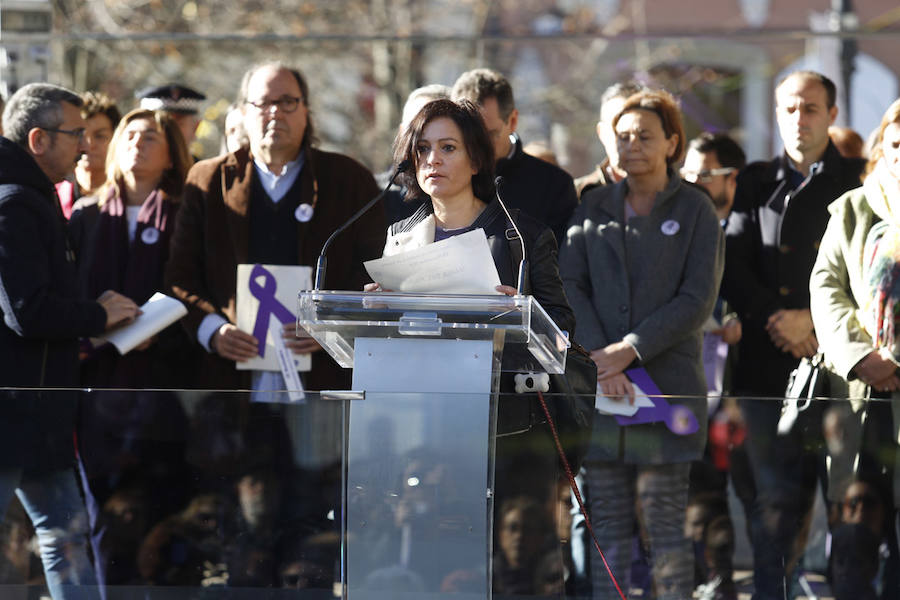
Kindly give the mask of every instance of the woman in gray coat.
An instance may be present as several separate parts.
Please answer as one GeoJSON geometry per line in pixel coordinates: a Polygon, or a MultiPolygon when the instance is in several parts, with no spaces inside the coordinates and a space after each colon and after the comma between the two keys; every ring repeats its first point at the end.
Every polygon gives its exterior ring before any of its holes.
{"type": "MultiPolygon", "coordinates": [[[[630,97],[614,121],[621,167],[629,176],[622,182],[588,192],[573,216],[560,257],[560,272],[578,324],[576,339],[590,352],[598,368],[598,390],[616,402],[632,402],[635,390],[625,370],[641,366],[664,395],[682,396],[664,401],[691,411],[700,428],[689,436],[674,433],[662,422],[622,426],[610,415],[596,414],[592,444],[586,464],[594,528],[617,581],[628,584],[634,518],[639,518],[651,545],[654,584],[658,598],[690,598],[693,586],[693,558],[690,542],[683,538],[690,461],[700,459],[706,438],[706,386],[701,356],[702,326],[713,310],[723,267],[724,251],[722,231],[708,197],[682,180],[671,167],[682,158],[685,143],[680,111],[670,93],[649,90],[630,97]]],[[[592,556],[594,598],[618,598],[599,556],[592,556]]]]}

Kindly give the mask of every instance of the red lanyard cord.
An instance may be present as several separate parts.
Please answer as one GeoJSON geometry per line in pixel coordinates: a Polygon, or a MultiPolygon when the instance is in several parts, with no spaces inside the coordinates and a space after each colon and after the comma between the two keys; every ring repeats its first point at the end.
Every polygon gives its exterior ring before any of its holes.
{"type": "Polygon", "coordinates": [[[571,488],[577,501],[582,515],[595,547],[598,552],[609,575],[619,595],[622,600],[627,600],[618,583],[601,549],[593,530],[590,519],[588,515],[579,490],[570,466],[563,450],[556,427],[552,419],[542,393],[543,392],[537,391],[538,398],[545,416],[549,425],[558,453],[563,465],[571,488]]]}

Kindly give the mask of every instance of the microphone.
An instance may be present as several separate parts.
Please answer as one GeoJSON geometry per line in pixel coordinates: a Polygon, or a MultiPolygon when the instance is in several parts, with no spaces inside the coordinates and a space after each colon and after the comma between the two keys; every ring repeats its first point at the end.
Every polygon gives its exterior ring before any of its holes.
{"type": "Polygon", "coordinates": [[[516,223],[512,218],[510,213],[501,197],[500,190],[504,180],[504,176],[497,176],[494,181],[495,185],[495,190],[496,196],[503,210],[518,236],[521,245],[522,257],[519,266],[517,282],[517,295],[524,295],[526,275],[528,268],[524,239],[516,223]]]}
{"type": "Polygon", "coordinates": [[[356,221],[373,206],[384,197],[387,192],[393,185],[397,177],[402,173],[409,169],[412,163],[408,159],[402,161],[398,164],[384,189],[333,232],[323,245],[319,256],[317,260],[315,280],[314,284],[313,291],[317,291],[321,290],[324,280],[327,264],[326,252],[336,236],[345,230],[356,221]]]}

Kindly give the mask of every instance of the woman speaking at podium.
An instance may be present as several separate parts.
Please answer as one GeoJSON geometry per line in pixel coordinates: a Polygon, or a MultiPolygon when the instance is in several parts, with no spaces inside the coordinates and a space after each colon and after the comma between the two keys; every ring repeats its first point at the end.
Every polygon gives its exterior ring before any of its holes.
{"type": "MultiPolygon", "coordinates": [[[[408,191],[406,200],[421,199],[426,200],[412,216],[389,227],[384,255],[394,255],[477,229],[483,229],[501,282],[498,292],[515,295],[521,253],[517,230],[524,241],[528,267],[524,294],[533,295],[560,329],[574,334],[575,320],[564,293],[557,260],[557,245],[551,229],[517,211],[511,210],[512,224],[498,200],[493,175],[493,147],[477,107],[468,101],[454,102],[443,99],[426,104],[394,142],[394,164],[407,160],[412,168],[400,174],[399,179],[408,191]]],[[[529,429],[531,424],[546,421],[536,401],[513,397],[500,400],[498,411],[498,434],[495,475],[495,506],[499,507],[508,499],[525,496],[544,504],[552,490],[556,493],[559,470],[552,438],[546,426],[529,429]],[[504,431],[526,431],[520,435],[503,436],[504,431]]],[[[534,556],[522,557],[516,571],[522,575],[519,582],[495,573],[495,592],[528,592],[533,584],[533,567],[545,555],[535,551],[534,556]],[[497,589],[498,581],[508,589],[497,589]]],[[[378,291],[378,283],[367,285],[366,291],[378,291]]],[[[547,529],[550,537],[549,516],[546,523],[534,524],[547,529]]]]}
{"type": "MultiPolygon", "coordinates": [[[[477,107],[468,101],[455,102],[443,99],[427,103],[394,142],[394,164],[407,160],[412,167],[398,176],[398,180],[407,190],[406,201],[429,198],[413,215],[389,227],[384,256],[397,254],[479,228],[484,229],[501,283],[497,290],[510,295],[515,295],[519,260],[510,249],[511,241],[518,245],[514,226],[505,215],[496,193],[493,172],[493,148],[477,107]]],[[[525,242],[526,257],[530,266],[527,281],[530,285],[523,293],[533,295],[561,330],[574,333],[574,315],[566,299],[558,272],[557,245],[551,230],[526,215],[513,211],[512,217],[525,242]]]]}

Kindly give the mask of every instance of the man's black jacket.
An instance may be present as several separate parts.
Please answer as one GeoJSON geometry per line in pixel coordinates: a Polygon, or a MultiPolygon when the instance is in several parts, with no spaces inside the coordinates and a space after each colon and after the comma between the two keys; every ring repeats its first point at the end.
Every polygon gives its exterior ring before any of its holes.
{"type": "MultiPolygon", "coordinates": [[[[0,328],[0,387],[76,387],[78,383],[78,337],[97,335],[104,330],[107,315],[98,302],[78,299],[73,255],[68,247],[63,218],[53,185],[30,155],[9,140],[0,136],[0,310],[2,317],[0,328]]],[[[56,468],[71,464],[76,395],[59,392],[25,393],[2,391],[0,401],[0,466],[56,468]]]]}
{"type": "Polygon", "coordinates": [[[578,202],[572,177],[560,168],[523,152],[521,140],[516,138],[513,155],[509,158],[501,158],[496,165],[496,174],[503,177],[503,182],[499,191],[508,208],[516,208],[545,225],[553,231],[558,247],[563,244],[568,223],[578,202]]]}
{"type": "Polygon", "coordinates": [[[782,396],[789,373],[799,362],[788,353],[780,351],[771,341],[765,327],[769,316],[780,309],[809,309],[809,279],[829,217],[827,206],[845,192],[861,185],[860,178],[864,161],[842,157],[830,142],[818,166],[793,192],[788,159],[783,156],[768,162],[756,162],[749,165],[738,175],[735,200],[726,231],[726,261],[721,293],[738,313],[744,325],[734,383],[736,391],[767,396],[782,396]]]}

